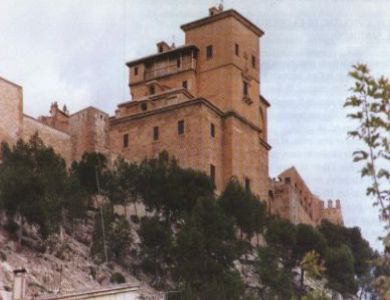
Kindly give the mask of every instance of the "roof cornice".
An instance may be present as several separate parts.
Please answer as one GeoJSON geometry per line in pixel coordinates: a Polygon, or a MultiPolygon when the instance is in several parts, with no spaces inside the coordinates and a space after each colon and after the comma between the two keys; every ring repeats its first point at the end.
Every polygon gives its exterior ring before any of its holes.
{"type": "Polygon", "coordinates": [[[260,37],[264,35],[264,32],[257,26],[242,15],[235,10],[234,9],[231,9],[224,11],[214,15],[210,16],[182,25],[181,28],[185,32],[194,28],[210,23],[229,17],[233,17],[253,32],[258,36],[260,37]]]}
{"type": "Polygon", "coordinates": [[[186,51],[191,49],[195,51],[196,51],[200,50],[194,45],[185,45],[178,47],[170,50],[159,53],[154,54],[144,57],[127,62],[126,65],[129,67],[133,66],[140,63],[144,63],[151,60],[158,58],[163,58],[170,55],[177,53],[186,51]]]}

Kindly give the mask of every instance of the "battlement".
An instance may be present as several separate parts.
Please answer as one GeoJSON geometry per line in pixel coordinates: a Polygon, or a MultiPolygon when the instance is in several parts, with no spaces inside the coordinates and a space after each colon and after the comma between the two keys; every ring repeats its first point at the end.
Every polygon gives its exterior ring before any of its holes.
{"type": "Polygon", "coordinates": [[[321,209],[337,209],[341,210],[341,205],[340,200],[336,199],[338,200],[332,201],[334,200],[328,200],[327,202],[327,206],[325,206],[325,201],[320,201],[321,205],[321,209]]]}
{"type": "Polygon", "coordinates": [[[278,214],[282,217],[288,219],[294,223],[304,223],[312,225],[318,225],[325,219],[335,224],[343,224],[340,200],[328,200],[327,203],[311,192],[311,191],[303,179],[298,172],[295,167],[291,167],[280,174],[277,178],[273,178],[270,182],[271,191],[274,198],[271,202],[271,213],[278,214]]]}

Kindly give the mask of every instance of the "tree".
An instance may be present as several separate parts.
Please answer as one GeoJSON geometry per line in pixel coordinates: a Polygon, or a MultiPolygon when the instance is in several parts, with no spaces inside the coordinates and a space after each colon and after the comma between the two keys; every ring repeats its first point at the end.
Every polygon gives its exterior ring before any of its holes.
{"type": "Polygon", "coordinates": [[[153,282],[160,281],[163,276],[166,275],[168,261],[169,263],[173,245],[173,233],[169,225],[165,222],[161,222],[157,216],[149,218],[145,217],[141,219],[141,224],[138,232],[141,240],[142,260],[144,271],[154,275],[153,282]]]}
{"type": "Polygon", "coordinates": [[[151,159],[143,161],[139,168],[139,173],[136,185],[136,190],[142,198],[146,208],[150,211],[155,211],[162,214],[167,222],[173,223],[182,218],[191,211],[199,197],[207,197],[213,195],[214,185],[210,178],[205,173],[189,169],[184,169],[179,167],[175,158],[170,156],[164,151],[159,154],[158,158],[151,159]]]}
{"type": "MultiPolygon", "coordinates": [[[[353,161],[363,163],[361,170],[361,177],[370,177],[371,183],[367,188],[367,195],[374,197],[374,205],[379,207],[379,216],[385,223],[385,229],[390,230],[390,171],[389,167],[390,153],[390,83],[388,79],[383,76],[377,79],[370,75],[370,71],[366,65],[357,63],[349,74],[355,80],[354,85],[351,89],[352,95],[346,99],[344,105],[350,112],[347,116],[351,119],[357,122],[357,127],[349,131],[348,135],[363,142],[363,147],[353,152],[353,161]]],[[[389,280],[385,280],[377,288],[381,295],[390,295],[389,280]]],[[[389,265],[389,259],[383,256],[381,265],[389,265]]],[[[385,240],[390,240],[390,233],[384,239],[385,240]]],[[[357,266],[358,273],[360,267],[357,266]]]]}
{"type": "Polygon", "coordinates": [[[70,221],[72,226],[72,230],[73,232],[74,221],[78,219],[78,220],[85,219],[88,208],[89,200],[89,196],[86,190],[82,186],[76,174],[70,172],[65,183],[64,192],[64,208],[67,214],[66,215],[70,221]]]}
{"type": "Polygon", "coordinates": [[[298,224],[296,227],[296,243],[295,247],[294,252],[298,260],[301,260],[306,254],[308,252],[313,250],[321,256],[323,257],[326,251],[327,243],[326,239],[320,231],[310,225],[304,224],[298,224]]]}
{"type": "Polygon", "coordinates": [[[357,283],[354,277],[354,260],[353,255],[349,247],[345,245],[335,248],[329,248],[326,255],[325,260],[326,273],[328,281],[329,288],[333,289],[339,292],[344,295],[349,293],[356,294],[357,290],[357,283]]]}
{"type": "Polygon", "coordinates": [[[112,204],[120,204],[125,207],[128,203],[133,203],[137,215],[136,203],[138,198],[136,188],[136,183],[138,179],[139,169],[138,165],[134,163],[129,163],[125,161],[122,157],[118,157],[114,164],[113,168],[107,175],[107,182],[106,186],[108,197],[112,204]]]}
{"type": "Polygon", "coordinates": [[[92,236],[92,243],[90,251],[91,255],[100,262],[106,261],[107,262],[109,258],[109,253],[108,234],[107,230],[114,221],[114,217],[113,210],[112,206],[106,203],[102,203],[102,208],[101,206],[100,212],[95,214],[95,219],[93,231],[92,236]]]}
{"type": "Polygon", "coordinates": [[[293,274],[290,268],[283,265],[281,258],[278,252],[275,252],[274,247],[269,246],[258,249],[258,258],[256,266],[257,273],[258,273],[262,282],[265,286],[263,293],[264,299],[294,299],[295,294],[295,290],[293,280],[293,274]]]}
{"type": "Polygon", "coordinates": [[[116,216],[113,212],[112,206],[108,203],[104,203],[101,210],[102,214],[98,213],[95,216],[95,222],[92,237],[91,255],[100,262],[105,261],[107,252],[107,259],[113,260],[119,263],[123,263],[123,260],[130,251],[130,247],[133,241],[132,231],[129,222],[123,217],[116,216]],[[102,222],[104,222],[105,236],[103,234],[103,229],[102,222]]]}
{"type": "Polygon", "coordinates": [[[353,65],[352,71],[348,74],[356,81],[351,89],[353,94],[345,100],[344,106],[351,111],[347,116],[358,123],[356,128],[348,132],[349,137],[357,138],[363,142],[364,147],[353,152],[353,162],[364,162],[361,172],[362,177],[371,177],[372,183],[367,189],[367,195],[371,195],[375,198],[374,205],[379,205],[380,209],[380,216],[390,227],[390,171],[388,167],[390,158],[390,84],[388,79],[382,76],[378,80],[371,76],[368,67],[362,64],[353,65]]]}
{"type": "Polygon", "coordinates": [[[309,277],[317,279],[320,278],[325,270],[324,266],[323,266],[321,261],[321,257],[315,250],[311,250],[306,253],[302,259],[300,263],[300,267],[307,272],[309,277]]]}
{"type": "Polygon", "coordinates": [[[296,246],[296,228],[290,221],[281,219],[277,217],[274,218],[269,221],[265,234],[265,239],[267,243],[273,250],[281,259],[285,267],[288,268],[295,266],[296,262],[294,255],[294,250],[296,246]]]}
{"type": "Polygon", "coordinates": [[[357,227],[349,228],[331,223],[327,221],[323,221],[319,228],[320,232],[324,235],[327,241],[328,247],[335,248],[343,246],[343,245],[348,246],[352,253],[354,260],[354,269],[357,277],[359,277],[367,275],[371,268],[370,263],[373,257],[373,251],[366,240],[362,236],[359,228],[357,227]]]}
{"type": "Polygon", "coordinates": [[[174,272],[176,280],[191,288],[192,292],[196,294],[200,299],[238,299],[238,295],[242,292],[242,284],[239,275],[234,271],[232,271],[233,261],[239,257],[236,244],[235,231],[232,220],[228,218],[216,204],[215,199],[211,198],[200,198],[184,226],[177,236],[177,244],[175,250],[175,267],[174,272]]]}
{"type": "Polygon", "coordinates": [[[124,257],[130,252],[130,247],[133,241],[133,239],[130,225],[125,217],[117,217],[109,224],[108,235],[108,243],[110,256],[118,262],[122,262],[124,257]]]}
{"type": "Polygon", "coordinates": [[[302,263],[306,257],[306,259],[316,259],[316,255],[318,255],[318,258],[326,256],[325,255],[327,243],[325,237],[317,230],[311,226],[306,224],[298,224],[296,228],[296,242],[294,251],[294,255],[297,261],[301,261],[301,291],[303,292],[304,275],[306,268],[302,266],[302,263]],[[313,255],[310,258],[310,252],[313,255]]]}
{"type": "Polygon", "coordinates": [[[78,179],[85,190],[91,195],[95,195],[99,193],[99,188],[106,190],[107,179],[108,173],[107,158],[103,154],[95,152],[87,152],[83,154],[82,159],[78,162],[73,162],[71,168],[71,172],[77,175],[78,179]]]}
{"type": "Polygon", "coordinates": [[[266,216],[266,204],[262,202],[254,195],[249,191],[244,189],[236,178],[231,178],[222,194],[217,201],[227,215],[232,217],[237,225],[241,232],[245,234],[249,241],[255,233],[261,233],[265,224],[266,216]]]}
{"type": "MultiPolygon", "coordinates": [[[[61,156],[57,155],[51,147],[46,147],[41,139],[35,133],[27,143],[22,140],[18,140],[16,144],[12,149],[6,144],[2,144],[2,152],[3,162],[0,166],[0,203],[10,217],[13,218],[18,214],[24,220],[31,224],[37,225],[41,236],[45,239],[52,233],[57,231],[62,219],[61,212],[64,206],[64,192],[67,176],[65,162],[61,156]]],[[[23,224],[20,224],[20,233],[21,229],[23,224]]],[[[19,234],[19,241],[21,237],[19,234]]]]}

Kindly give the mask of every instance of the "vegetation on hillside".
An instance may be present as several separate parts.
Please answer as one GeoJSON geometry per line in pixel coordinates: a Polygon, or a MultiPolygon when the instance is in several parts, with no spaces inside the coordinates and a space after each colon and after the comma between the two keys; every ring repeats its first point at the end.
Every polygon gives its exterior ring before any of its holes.
{"type": "Polygon", "coordinates": [[[146,160],[140,164],[130,164],[120,157],[110,169],[107,160],[103,155],[96,153],[86,153],[80,162],[74,163],[68,171],[63,159],[42,143],[38,136],[34,136],[27,142],[19,141],[12,149],[4,144],[2,148],[3,163],[0,167],[0,208],[8,217],[7,229],[22,233],[23,221],[33,225],[38,229],[43,240],[58,233],[63,226],[72,232],[74,222],[86,218],[87,210],[95,210],[95,224],[92,235],[91,256],[97,262],[115,261],[127,268],[129,272],[147,274],[151,284],[163,290],[171,290],[169,299],[296,299],[327,299],[306,289],[302,281],[305,276],[326,279],[328,287],[343,294],[356,294],[373,268],[370,263],[373,253],[367,242],[363,239],[358,228],[346,228],[325,222],[317,228],[301,224],[297,225],[267,214],[266,204],[240,185],[238,179],[232,178],[220,196],[215,196],[213,181],[205,173],[179,167],[175,159],[163,152],[156,158],[146,160]],[[241,268],[237,266],[238,262],[250,266],[261,285],[256,289],[249,289],[241,268]],[[115,206],[133,205],[137,214],[128,219],[115,213],[115,206]],[[146,214],[138,214],[139,203],[146,207],[146,214]],[[259,233],[264,237],[265,242],[260,242],[259,233]]]}

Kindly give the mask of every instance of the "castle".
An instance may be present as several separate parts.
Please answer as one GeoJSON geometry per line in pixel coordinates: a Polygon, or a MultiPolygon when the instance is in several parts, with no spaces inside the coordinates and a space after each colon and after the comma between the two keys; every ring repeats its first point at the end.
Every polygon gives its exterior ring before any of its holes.
{"type": "Polygon", "coordinates": [[[342,225],[342,216],[339,202],[333,207],[325,207],[319,199],[311,193],[295,169],[282,173],[279,180],[269,180],[269,152],[272,147],[268,144],[267,129],[267,110],[271,105],[260,93],[260,40],[264,32],[234,9],[225,10],[220,6],[209,8],[209,16],[180,26],[185,34],[185,44],[181,46],[169,45],[163,41],[157,43],[157,53],[128,62],[131,100],[118,105],[113,117],[95,107],[88,107],[71,115],[66,107],[60,108],[56,102],[51,105],[49,116],[43,116],[36,119],[23,113],[23,100],[22,87],[0,78],[0,139],[12,144],[19,138],[27,139],[36,132],[44,141],[65,158],[67,163],[80,159],[85,151],[95,151],[103,153],[113,160],[120,155],[130,161],[140,162],[147,157],[154,157],[164,149],[177,158],[181,166],[199,169],[210,175],[216,185],[216,192],[220,193],[231,177],[236,176],[245,187],[269,203],[270,210],[297,223],[302,222],[315,225],[325,218],[342,225]],[[300,198],[300,193],[306,194],[300,198]]]}

